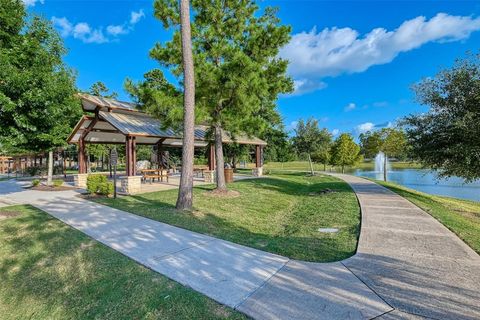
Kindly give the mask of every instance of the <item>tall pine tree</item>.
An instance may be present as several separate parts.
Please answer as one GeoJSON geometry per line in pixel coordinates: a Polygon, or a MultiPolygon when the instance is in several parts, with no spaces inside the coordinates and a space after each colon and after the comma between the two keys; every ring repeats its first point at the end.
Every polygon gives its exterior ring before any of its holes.
{"type": "MultiPolygon", "coordinates": [[[[192,14],[192,43],[195,71],[196,113],[197,121],[208,125],[215,144],[217,175],[217,190],[226,191],[225,179],[223,170],[224,166],[222,136],[226,130],[234,136],[239,133],[257,134],[269,126],[270,114],[275,111],[278,94],[291,92],[293,88],[292,80],[286,75],[287,61],[278,57],[279,49],[288,43],[290,36],[290,27],[281,25],[274,8],[266,8],[261,14],[255,2],[251,0],[192,0],[191,4],[192,14]]],[[[184,94],[172,84],[168,82],[159,68],[146,74],[145,82],[136,85],[127,80],[126,88],[139,98],[139,102],[143,103],[146,110],[167,123],[182,123],[182,105],[178,95],[184,94]]],[[[165,28],[173,29],[173,39],[165,44],[157,43],[150,53],[151,57],[157,60],[161,66],[169,71],[182,84],[183,80],[179,2],[175,0],[155,0],[155,15],[163,24],[165,28]]]]}

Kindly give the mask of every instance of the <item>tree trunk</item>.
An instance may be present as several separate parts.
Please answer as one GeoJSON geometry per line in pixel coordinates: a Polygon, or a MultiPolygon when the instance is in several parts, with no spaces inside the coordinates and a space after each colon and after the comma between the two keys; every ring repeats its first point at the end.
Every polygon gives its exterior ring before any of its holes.
{"type": "Polygon", "coordinates": [[[314,175],[314,171],[312,162],[310,154],[308,154],[308,158],[310,166],[311,175],[313,176],[314,175]]]}
{"type": "Polygon", "coordinates": [[[225,180],[224,163],[223,149],[222,138],[222,130],[221,126],[217,124],[215,127],[215,143],[216,165],[216,178],[217,190],[222,191],[226,191],[227,189],[225,180]]]}
{"type": "Polygon", "coordinates": [[[324,170],[326,173],[326,162],[324,162],[324,170]]]}
{"type": "Polygon", "coordinates": [[[387,179],[387,155],[388,154],[384,153],[384,161],[383,166],[384,180],[386,183],[387,179]]]}
{"type": "Polygon", "coordinates": [[[53,173],[53,151],[49,151],[48,156],[48,167],[47,184],[48,186],[52,185],[53,173]]]}
{"type": "Polygon", "coordinates": [[[344,165],[342,163],[342,174],[344,174],[344,165]]]}
{"type": "Polygon", "coordinates": [[[182,161],[181,176],[178,196],[176,206],[177,210],[191,210],[193,205],[193,173],[194,151],[194,128],[195,88],[194,69],[191,40],[190,13],[189,4],[189,0],[181,0],[180,4],[181,26],[182,50],[184,77],[184,111],[183,134],[182,161]]]}

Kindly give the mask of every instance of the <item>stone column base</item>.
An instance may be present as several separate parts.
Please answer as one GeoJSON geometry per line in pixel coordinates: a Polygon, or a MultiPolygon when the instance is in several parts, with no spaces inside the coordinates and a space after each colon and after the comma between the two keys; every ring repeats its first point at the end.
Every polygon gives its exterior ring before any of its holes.
{"type": "Polygon", "coordinates": [[[75,174],[73,175],[74,181],[74,186],[80,188],[86,188],[87,186],[87,181],[88,173],[83,173],[85,174],[75,174]]]}
{"type": "Polygon", "coordinates": [[[120,193],[121,192],[127,194],[135,194],[140,192],[141,188],[141,181],[142,177],[140,176],[125,176],[119,178],[121,183],[120,193]]]}
{"type": "Polygon", "coordinates": [[[257,167],[252,169],[252,175],[256,177],[264,176],[263,175],[263,167],[257,167]]]}
{"type": "Polygon", "coordinates": [[[208,170],[204,171],[204,182],[209,183],[215,183],[215,170],[208,170]]]}

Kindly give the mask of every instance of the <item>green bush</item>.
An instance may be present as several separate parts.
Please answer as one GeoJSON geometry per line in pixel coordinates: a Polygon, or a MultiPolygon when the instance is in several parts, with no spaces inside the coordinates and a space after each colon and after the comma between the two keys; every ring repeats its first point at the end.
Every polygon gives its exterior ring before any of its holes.
{"type": "Polygon", "coordinates": [[[114,188],[113,183],[109,182],[106,176],[98,174],[94,174],[92,175],[88,175],[87,180],[87,192],[90,194],[99,194],[107,196],[113,194],[114,190],[114,188]]]}
{"type": "Polygon", "coordinates": [[[53,186],[55,187],[59,187],[62,186],[64,181],[60,179],[56,179],[51,182],[53,182],[53,186]]]}
{"type": "Polygon", "coordinates": [[[26,169],[26,173],[31,176],[37,176],[46,174],[46,169],[39,166],[33,166],[31,167],[27,167],[26,169]]]}
{"type": "Polygon", "coordinates": [[[40,180],[39,179],[36,179],[32,180],[32,185],[33,187],[37,187],[40,183],[40,180]]]}

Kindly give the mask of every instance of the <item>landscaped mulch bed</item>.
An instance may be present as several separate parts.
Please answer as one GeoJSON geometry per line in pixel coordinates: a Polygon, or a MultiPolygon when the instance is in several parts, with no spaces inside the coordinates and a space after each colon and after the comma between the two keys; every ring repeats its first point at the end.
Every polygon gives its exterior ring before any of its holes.
{"type": "Polygon", "coordinates": [[[39,185],[37,186],[28,188],[31,190],[42,191],[60,191],[73,190],[77,189],[75,187],[67,186],[62,186],[58,187],[43,185],[39,185]]]}

